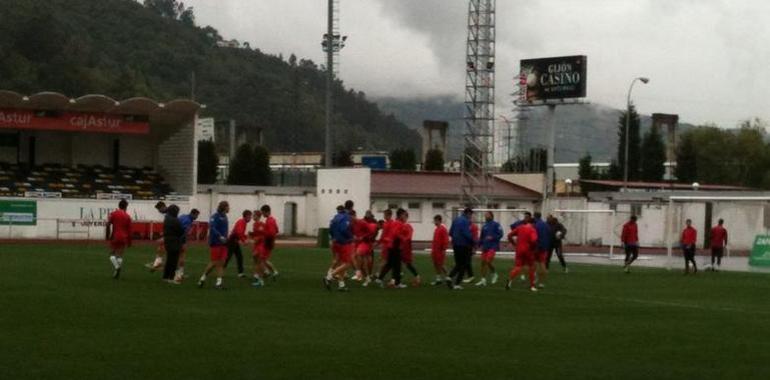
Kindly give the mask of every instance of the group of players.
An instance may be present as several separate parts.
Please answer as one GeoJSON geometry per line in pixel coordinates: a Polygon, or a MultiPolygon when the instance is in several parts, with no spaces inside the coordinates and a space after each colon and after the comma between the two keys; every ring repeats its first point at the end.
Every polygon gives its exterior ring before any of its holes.
{"type": "MultiPolygon", "coordinates": [[[[412,286],[419,286],[422,278],[414,266],[413,239],[414,230],[409,221],[409,213],[403,209],[384,211],[384,220],[377,221],[370,210],[359,218],[351,200],[339,206],[329,225],[332,255],[332,262],[323,279],[324,286],[330,291],[335,280],[339,291],[348,291],[346,281],[349,271],[354,270],[353,279],[367,288],[373,281],[382,287],[403,288],[408,286],[402,282],[402,265],[412,274],[412,286]],[[375,271],[374,251],[378,246],[380,250],[379,262],[375,271]]],[[[440,214],[434,217],[435,228],[431,245],[431,258],[436,277],[433,285],[446,284],[450,289],[459,290],[474,280],[472,257],[480,249],[481,274],[476,286],[482,287],[496,284],[499,278],[494,262],[505,234],[491,211],[486,211],[481,229],[473,222],[474,210],[466,207],[447,229],[440,214]],[[451,246],[455,265],[449,272],[445,266],[447,251],[451,246]]],[[[270,260],[279,228],[268,204],[257,210],[244,210],[230,232],[227,215],[230,210],[228,201],[221,201],[209,221],[208,241],[210,260],[197,283],[200,288],[204,286],[211,271],[215,272],[215,289],[223,289],[224,270],[233,256],[237,259],[238,277],[245,278],[241,245],[251,243],[253,260],[252,285],[258,288],[265,285],[265,279],[277,280],[279,273],[270,260]],[[252,232],[247,232],[247,225],[253,220],[252,232]]],[[[530,291],[544,288],[552,255],[556,254],[564,272],[569,272],[561,249],[567,230],[554,216],[548,216],[544,221],[540,212],[525,212],[524,218],[512,224],[507,237],[516,252],[514,265],[508,274],[506,289],[510,289],[515,279],[527,271],[530,291]]],[[[180,217],[178,206],[158,202],[156,209],[164,215],[163,232],[154,262],[146,265],[151,272],[163,270],[163,281],[177,285],[185,278],[186,239],[200,213],[195,208],[180,217]]],[[[128,202],[121,199],[117,209],[108,216],[107,237],[110,243],[110,261],[113,266],[113,278],[120,278],[125,249],[131,245],[131,218],[127,212],[128,202]]],[[[622,226],[621,241],[625,249],[624,271],[628,273],[639,252],[639,238],[635,215],[622,226]]],[[[719,270],[727,241],[727,231],[721,218],[711,230],[711,270],[719,270]]],[[[685,260],[685,273],[698,272],[694,258],[697,232],[688,218],[680,240],[685,260]]]]}
{"type": "MultiPolygon", "coordinates": [[[[210,260],[196,285],[204,287],[211,272],[215,272],[215,289],[224,289],[223,277],[224,270],[232,257],[236,258],[238,269],[238,277],[245,278],[241,244],[252,243],[253,271],[253,286],[258,288],[265,285],[265,279],[277,280],[279,273],[270,260],[279,231],[277,222],[271,214],[270,205],[264,205],[258,210],[244,210],[230,232],[227,214],[230,210],[228,201],[223,201],[218,204],[216,212],[209,219],[208,241],[210,260]],[[247,224],[253,220],[252,232],[247,232],[247,224]]],[[[171,284],[180,285],[186,276],[184,272],[187,237],[200,213],[197,209],[192,209],[189,214],[179,215],[179,207],[175,205],[166,206],[164,202],[158,202],[155,207],[164,216],[162,237],[157,248],[155,261],[145,265],[153,272],[163,270],[163,280],[171,284]]],[[[131,246],[132,233],[130,216],[127,212],[128,202],[121,199],[117,209],[109,215],[106,228],[106,233],[110,248],[110,261],[113,266],[113,278],[119,279],[123,265],[123,257],[126,248],[131,246]]]]}
{"type": "MultiPolygon", "coordinates": [[[[339,291],[348,291],[346,276],[351,268],[355,271],[353,281],[362,281],[362,286],[366,287],[373,281],[382,287],[401,288],[408,287],[402,281],[402,264],[411,273],[413,286],[420,286],[421,278],[413,264],[413,228],[409,223],[409,213],[403,209],[397,209],[394,219],[393,210],[384,210],[384,220],[377,221],[369,210],[362,219],[358,217],[351,200],[339,206],[329,225],[331,239],[332,263],[322,280],[325,287],[330,291],[335,280],[339,291]],[[380,249],[379,270],[374,270],[374,251],[378,245],[380,249]],[[390,280],[385,282],[389,274],[390,280]]],[[[505,235],[502,227],[494,218],[492,211],[485,212],[485,221],[480,230],[473,220],[474,210],[467,208],[453,221],[448,231],[440,214],[434,217],[435,230],[431,244],[431,257],[436,276],[433,285],[445,284],[451,289],[461,291],[463,283],[473,283],[472,258],[477,248],[481,248],[481,267],[480,280],[474,284],[480,287],[496,284],[499,278],[493,262],[505,235]],[[454,256],[454,267],[448,272],[445,266],[447,251],[450,247],[450,238],[454,256]]],[[[552,215],[544,222],[540,213],[531,214],[527,211],[523,219],[512,224],[508,239],[516,248],[516,260],[506,285],[509,290],[513,281],[525,267],[529,270],[530,288],[534,291],[544,287],[550,261],[553,253],[557,255],[565,273],[568,271],[561,244],[567,232],[564,226],[552,215]]]]}

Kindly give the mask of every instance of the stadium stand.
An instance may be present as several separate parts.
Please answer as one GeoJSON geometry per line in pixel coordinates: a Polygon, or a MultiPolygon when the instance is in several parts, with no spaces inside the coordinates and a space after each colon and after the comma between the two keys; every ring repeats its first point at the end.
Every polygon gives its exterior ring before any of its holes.
{"type": "Polygon", "coordinates": [[[74,167],[70,167],[58,164],[48,164],[32,167],[22,164],[0,163],[0,196],[11,197],[23,197],[31,193],[47,193],[53,195],[60,194],[62,198],[96,198],[101,194],[130,194],[133,199],[161,199],[168,195],[175,195],[174,191],[161,175],[150,167],[138,168],[120,167],[116,170],[112,168],[101,166],[78,165],[74,167]]]}

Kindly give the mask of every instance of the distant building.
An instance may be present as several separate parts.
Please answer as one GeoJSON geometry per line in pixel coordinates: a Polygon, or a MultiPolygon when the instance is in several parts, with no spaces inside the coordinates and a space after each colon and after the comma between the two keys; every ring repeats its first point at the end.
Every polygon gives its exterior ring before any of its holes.
{"type": "Polygon", "coordinates": [[[202,141],[202,140],[215,142],[215,118],[198,118],[195,133],[196,141],[202,141]]]}

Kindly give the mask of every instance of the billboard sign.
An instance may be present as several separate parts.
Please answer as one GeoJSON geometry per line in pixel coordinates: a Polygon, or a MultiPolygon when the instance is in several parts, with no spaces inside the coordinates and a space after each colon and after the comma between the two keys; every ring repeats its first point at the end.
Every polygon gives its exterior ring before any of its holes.
{"type": "Polygon", "coordinates": [[[770,267],[770,236],[766,235],[759,235],[755,237],[755,241],[753,245],[749,261],[750,266],[757,267],[770,267]]]}
{"type": "Polygon", "coordinates": [[[136,120],[134,116],[97,113],[82,113],[72,112],[50,113],[16,109],[0,109],[0,130],[6,129],[23,130],[38,130],[107,133],[134,134],[149,134],[149,122],[144,120],[136,120]]]}
{"type": "Polygon", "coordinates": [[[560,57],[522,60],[520,64],[519,87],[519,103],[524,104],[542,103],[551,100],[561,100],[582,98],[586,96],[587,63],[587,56],[566,56],[560,57]]]}
{"type": "Polygon", "coordinates": [[[32,226],[36,225],[37,219],[37,205],[36,201],[16,200],[0,200],[0,225],[32,226]]]}

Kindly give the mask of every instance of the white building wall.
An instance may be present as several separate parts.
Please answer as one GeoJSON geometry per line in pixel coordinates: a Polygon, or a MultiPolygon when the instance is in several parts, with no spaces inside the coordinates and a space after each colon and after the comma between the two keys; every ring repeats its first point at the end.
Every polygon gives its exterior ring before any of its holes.
{"type": "Polygon", "coordinates": [[[182,127],[157,146],[157,161],[156,169],[166,180],[178,194],[192,195],[195,191],[197,169],[197,146],[194,139],[195,128],[193,122],[189,122],[182,127]]]}
{"type": "Polygon", "coordinates": [[[356,209],[361,210],[371,204],[371,170],[368,168],[355,168],[353,169],[326,169],[318,170],[317,177],[317,188],[316,192],[318,199],[318,207],[316,227],[327,228],[331,219],[336,213],[336,206],[343,205],[346,200],[351,200],[356,204],[356,209]]]}

